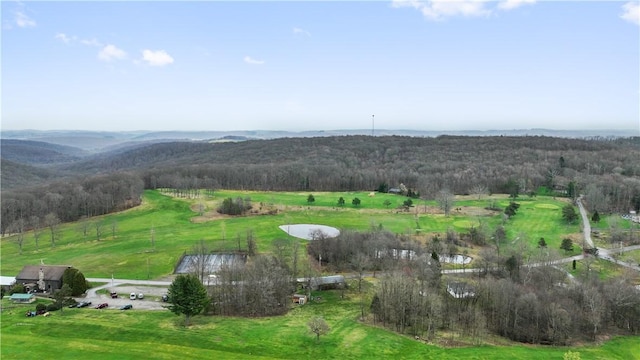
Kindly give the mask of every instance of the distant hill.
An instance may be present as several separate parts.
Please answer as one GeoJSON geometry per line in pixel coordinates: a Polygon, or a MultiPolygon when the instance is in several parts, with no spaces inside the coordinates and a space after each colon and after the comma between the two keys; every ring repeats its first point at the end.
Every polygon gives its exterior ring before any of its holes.
{"type": "Polygon", "coordinates": [[[37,165],[67,163],[76,161],[90,154],[84,150],[74,147],[49,143],[40,141],[19,140],[9,139],[0,139],[1,153],[2,159],[12,161],[17,163],[37,165]]]}
{"type": "MultiPolygon", "coordinates": [[[[344,130],[321,130],[294,132],[290,131],[264,130],[218,131],[127,131],[122,132],[76,131],[65,130],[51,131],[25,130],[6,130],[0,132],[0,138],[39,141],[61,145],[71,146],[95,153],[116,149],[121,145],[128,146],[139,144],[173,141],[197,141],[204,140],[212,142],[222,142],[285,138],[329,137],[333,136],[371,135],[372,129],[346,129],[344,130]]],[[[617,129],[603,130],[561,130],[539,129],[485,130],[439,131],[431,131],[404,129],[374,129],[373,134],[377,136],[400,136],[423,137],[435,137],[443,135],[470,136],[544,136],[568,138],[620,137],[639,136],[639,131],[630,129],[622,130],[617,129]]]]}
{"type": "Polygon", "coordinates": [[[23,164],[16,163],[10,160],[2,159],[0,162],[1,184],[3,190],[20,187],[37,185],[46,183],[51,180],[60,178],[60,174],[56,171],[23,164]]]}

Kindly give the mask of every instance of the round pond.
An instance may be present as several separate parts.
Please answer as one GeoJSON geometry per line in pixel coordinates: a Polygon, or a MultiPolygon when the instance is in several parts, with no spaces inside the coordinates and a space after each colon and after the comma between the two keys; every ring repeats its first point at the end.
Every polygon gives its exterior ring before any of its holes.
{"type": "Polygon", "coordinates": [[[335,237],[339,235],[340,231],[336,228],[324,225],[310,224],[292,224],[288,225],[282,225],[278,227],[289,235],[295,237],[307,240],[313,240],[319,237],[319,235],[328,238],[335,237]]]}

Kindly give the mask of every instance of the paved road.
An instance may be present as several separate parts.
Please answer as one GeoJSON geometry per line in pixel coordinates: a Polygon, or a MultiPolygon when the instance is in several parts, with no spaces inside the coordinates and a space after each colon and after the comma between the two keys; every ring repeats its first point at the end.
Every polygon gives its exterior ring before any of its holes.
{"type": "MultiPolygon", "coordinates": [[[[602,259],[612,262],[621,266],[629,268],[640,272],[640,266],[638,266],[631,264],[615,259],[612,254],[635,250],[640,249],[640,245],[631,246],[615,249],[597,248],[598,251],[597,256],[602,259]]],[[[577,204],[582,217],[583,225],[583,234],[585,243],[589,245],[590,248],[596,248],[593,242],[591,238],[591,229],[589,219],[583,205],[581,200],[582,194],[576,201],[577,204]]]]}
{"type": "Polygon", "coordinates": [[[591,228],[589,219],[582,203],[582,194],[576,201],[582,218],[583,230],[583,235],[585,243],[591,248],[595,247],[593,242],[591,238],[591,228]]]}

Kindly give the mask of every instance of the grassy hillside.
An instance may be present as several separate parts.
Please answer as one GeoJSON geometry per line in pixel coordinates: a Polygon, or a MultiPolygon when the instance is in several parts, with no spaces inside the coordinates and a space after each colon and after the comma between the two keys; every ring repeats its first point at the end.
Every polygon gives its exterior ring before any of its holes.
{"type": "MultiPolygon", "coordinates": [[[[368,192],[338,193],[315,193],[316,202],[307,204],[307,193],[246,192],[222,191],[203,199],[181,199],[169,197],[157,191],[145,191],[143,205],[127,211],[89,220],[89,233],[86,239],[82,235],[80,222],[61,225],[61,236],[53,247],[46,229],[42,233],[37,251],[32,233],[26,233],[21,256],[15,237],[4,237],[0,243],[2,254],[1,271],[3,275],[16,275],[25,264],[37,264],[42,260],[47,264],[68,264],[76,267],[89,277],[114,277],[137,279],[153,279],[171,274],[180,256],[202,239],[212,248],[231,251],[238,248],[238,236],[242,250],[246,245],[245,238],[248,230],[253,230],[260,252],[271,252],[273,240],[287,237],[277,226],[289,223],[323,224],[343,229],[365,230],[373,226],[380,226],[395,233],[420,234],[420,238],[427,239],[434,233],[444,233],[450,227],[461,232],[482,222],[493,228],[503,220],[501,212],[487,213],[483,210],[488,200],[460,199],[460,213],[454,211],[448,218],[440,214],[434,202],[420,203],[407,212],[395,209],[406,198],[382,193],[370,198],[368,192]],[[277,215],[259,215],[236,217],[221,216],[215,212],[216,205],[226,197],[251,197],[255,209],[279,208],[277,215]],[[94,221],[102,222],[102,240],[96,241],[94,221]],[[347,201],[344,207],[336,207],[337,199],[342,196],[347,201]],[[351,200],[356,196],[363,202],[357,207],[351,205],[351,200]],[[202,217],[196,210],[201,202],[206,208],[202,217]],[[383,203],[387,199],[392,203],[388,208],[383,203]],[[114,223],[116,229],[114,237],[112,231],[114,223]],[[152,231],[155,245],[151,243],[152,231]]],[[[545,197],[521,200],[522,205],[517,215],[504,224],[509,238],[502,247],[514,247],[526,241],[534,249],[539,237],[544,237],[551,248],[559,248],[562,237],[579,234],[579,225],[567,225],[562,222],[560,212],[563,202],[545,197]]],[[[506,206],[509,200],[503,196],[494,196],[500,207],[506,206]]]]}
{"type": "MultiPolygon", "coordinates": [[[[216,357],[226,359],[331,359],[335,358],[348,359],[560,359],[567,350],[579,351],[582,359],[640,359],[640,337],[618,337],[601,345],[573,348],[520,345],[494,336],[482,340],[489,345],[469,346],[475,342],[453,335],[439,334],[439,344],[464,345],[453,348],[444,348],[359,322],[359,295],[354,284],[343,299],[338,292],[329,291],[312,294],[323,299],[292,310],[286,316],[252,319],[242,318],[197,316],[189,329],[183,328],[183,318],[166,311],[131,311],[83,309],[66,309],[49,317],[26,318],[23,313],[35,305],[14,305],[3,299],[0,329],[2,340],[1,359],[49,358],[84,359],[88,356],[97,359],[200,359],[216,357]],[[305,324],[314,316],[323,316],[332,330],[317,343],[305,324]]],[[[343,228],[363,230],[380,224],[391,231],[418,234],[425,238],[436,232],[444,232],[449,226],[463,232],[469,225],[485,222],[491,226],[501,223],[502,213],[482,212],[489,199],[482,200],[460,197],[456,205],[460,210],[447,217],[438,213],[434,202],[419,203],[407,213],[394,208],[406,198],[385,194],[369,197],[369,192],[339,193],[312,193],[317,201],[307,204],[308,193],[290,193],[222,191],[203,199],[179,199],[148,190],[140,207],[101,218],[104,224],[104,240],[96,241],[94,232],[85,240],[79,230],[80,223],[64,224],[61,238],[53,248],[44,231],[37,252],[31,233],[26,236],[22,255],[18,255],[18,248],[14,238],[5,238],[0,242],[2,275],[16,275],[23,265],[37,263],[42,259],[48,264],[72,264],[89,277],[111,277],[140,279],[157,278],[170,274],[179,256],[202,238],[213,247],[232,250],[237,247],[236,235],[244,236],[248,228],[254,231],[261,251],[270,251],[273,240],[287,236],[277,226],[288,223],[318,223],[343,228]],[[255,209],[279,209],[278,215],[256,215],[233,218],[224,217],[215,212],[216,204],[227,197],[251,197],[255,209]],[[363,201],[358,208],[350,204],[355,196],[363,201]],[[342,196],[348,205],[337,207],[337,199],[342,196]],[[111,236],[111,225],[117,224],[116,237],[111,236]],[[206,207],[203,216],[198,213],[199,203],[206,207]],[[154,231],[155,247],[150,242],[152,227],[154,231]],[[384,203],[385,199],[393,203],[387,207],[384,203]]],[[[565,203],[551,198],[522,199],[519,213],[505,224],[509,236],[504,248],[517,247],[524,242],[530,243],[533,252],[539,236],[544,237],[551,247],[559,247],[560,238],[579,232],[579,226],[561,223],[559,210],[565,203]]],[[[510,201],[504,196],[492,196],[501,207],[510,201]]],[[[367,279],[369,285],[377,280],[367,279]]]]}
{"type": "Polygon", "coordinates": [[[183,328],[183,318],[166,311],[131,311],[83,309],[66,309],[61,315],[58,311],[47,317],[24,318],[24,311],[34,305],[11,306],[4,302],[0,329],[2,337],[1,359],[34,359],[43,357],[61,359],[131,359],[209,359],[214,357],[224,359],[484,359],[562,359],[563,354],[569,350],[580,353],[581,359],[618,359],[631,360],[640,358],[640,342],[638,337],[617,337],[603,345],[572,348],[518,345],[502,341],[500,345],[488,345],[476,347],[443,348],[358,322],[357,296],[350,293],[344,301],[335,292],[320,292],[323,300],[293,309],[286,316],[254,319],[198,316],[194,318],[191,328],[183,328]],[[314,316],[323,316],[332,329],[317,342],[305,324],[314,316]]]}

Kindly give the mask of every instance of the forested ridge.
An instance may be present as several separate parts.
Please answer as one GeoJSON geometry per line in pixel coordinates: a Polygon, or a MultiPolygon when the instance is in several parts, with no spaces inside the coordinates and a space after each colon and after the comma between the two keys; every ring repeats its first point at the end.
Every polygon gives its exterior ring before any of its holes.
{"type": "Polygon", "coordinates": [[[1,139],[2,156],[3,160],[9,160],[20,163],[27,164],[46,164],[65,163],[79,160],[83,157],[87,155],[87,152],[74,147],[52,144],[46,142],[36,141],[31,141],[7,139],[1,139]]]}
{"type": "Polygon", "coordinates": [[[194,142],[185,141],[161,143],[87,156],[82,159],[57,165],[48,165],[46,174],[34,172],[44,167],[23,167],[20,163],[7,161],[3,141],[2,178],[2,231],[19,217],[42,216],[63,210],[41,205],[48,199],[63,197],[66,205],[80,208],[66,208],[58,217],[66,221],[111,211],[135,204],[143,188],[216,189],[237,189],[283,191],[321,191],[376,190],[383,184],[393,188],[402,184],[414,190],[423,198],[433,198],[443,188],[457,194],[473,193],[475,189],[482,188],[489,192],[509,192],[514,183],[521,194],[538,191],[542,188],[562,194],[570,183],[581,193],[590,193],[600,212],[625,211],[640,206],[640,138],[600,139],[575,139],[538,136],[441,136],[434,138],[399,136],[332,136],[334,137],[285,138],[224,143],[194,142]],[[65,181],[54,182],[63,176],[65,181]],[[26,212],[15,211],[16,207],[26,212]]]}

